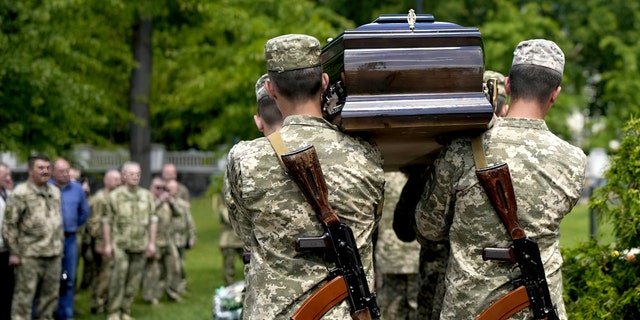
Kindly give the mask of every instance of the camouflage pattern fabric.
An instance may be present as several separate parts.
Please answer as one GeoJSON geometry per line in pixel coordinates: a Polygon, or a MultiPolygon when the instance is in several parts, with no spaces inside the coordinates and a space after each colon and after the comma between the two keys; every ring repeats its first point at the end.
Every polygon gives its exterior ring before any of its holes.
{"type": "MultiPolygon", "coordinates": [[[[514,288],[510,280],[519,276],[519,269],[509,263],[494,261],[482,261],[481,249],[485,247],[508,247],[511,242],[504,227],[475,176],[475,168],[469,137],[452,141],[440,155],[435,164],[436,181],[426,188],[424,195],[416,210],[417,229],[421,236],[432,241],[440,241],[449,236],[451,247],[451,255],[447,269],[445,283],[446,290],[440,319],[473,319],[492,303],[514,288]]],[[[517,201],[519,220],[527,235],[536,240],[539,245],[553,302],[557,306],[560,319],[567,319],[562,296],[561,256],[559,250],[559,225],[562,219],[576,203],[583,187],[586,158],[582,150],[567,143],[551,133],[543,120],[509,118],[498,118],[494,126],[483,135],[483,143],[489,166],[507,161],[511,173],[517,201]]],[[[524,310],[515,315],[513,319],[524,319],[531,316],[530,311],[524,310]]]]}
{"type": "Polygon", "coordinates": [[[116,314],[123,315],[130,315],[131,306],[140,288],[145,267],[146,258],[144,252],[134,252],[126,251],[113,246],[113,266],[109,283],[107,307],[107,313],[110,315],[116,314]]]}
{"type": "Polygon", "coordinates": [[[156,240],[156,253],[154,257],[147,260],[145,275],[143,279],[143,298],[148,301],[160,298],[165,289],[169,297],[175,300],[180,300],[178,291],[179,281],[175,279],[179,276],[179,261],[178,252],[174,242],[173,227],[171,224],[173,218],[183,216],[182,208],[176,205],[171,205],[165,202],[161,203],[156,202],[156,215],[158,218],[156,240]]]}
{"type": "Polygon", "coordinates": [[[14,268],[15,276],[15,284],[12,305],[11,318],[19,320],[25,319],[31,319],[34,300],[38,302],[33,310],[35,318],[46,319],[51,319],[58,306],[58,300],[60,281],[62,270],[61,257],[63,250],[64,236],[62,223],[60,190],[48,184],[41,188],[28,181],[18,185],[8,197],[5,210],[5,215],[2,227],[2,234],[10,254],[19,256],[22,264],[14,268]]]}
{"type": "Polygon", "coordinates": [[[179,279],[179,292],[181,293],[185,291],[187,286],[186,271],[186,251],[188,242],[190,237],[195,239],[196,233],[195,223],[190,208],[190,203],[180,198],[175,198],[175,206],[181,214],[180,216],[173,216],[172,220],[174,243],[178,251],[178,269],[176,272],[179,274],[174,279],[179,279]]]}
{"type": "Polygon", "coordinates": [[[91,264],[85,264],[85,268],[92,268],[92,279],[90,287],[92,291],[91,300],[91,307],[98,312],[104,311],[104,307],[107,296],[107,291],[110,272],[110,265],[111,259],[105,259],[101,253],[104,247],[104,237],[102,229],[102,217],[107,216],[108,206],[108,192],[104,189],[100,189],[89,199],[89,203],[91,215],[85,226],[85,232],[89,239],[89,243],[91,247],[93,259],[91,264]]]}
{"type": "Polygon", "coordinates": [[[415,273],[410,274],[390,273],[380,275],[382,285],[378,291],[377,299],[378,305],[381,310],[381,319],[390,320],[396,319],[412,320],[424,319],[418,317],[417,309],[418,305],[419,281],[419,275],[415,273]]]}
{"type": "Polygon", "coordinates": [[[49,257],[60,256],[63,251],[64,235],[62,223],[60,190],[50,184],[40,188],[30,181],[18,185],[7,199],[2,232],[6,245],[12,255],[23,257],[49,257]]]}
{"type": "Polygon", "coordinates": [[[151,192],[140,187],[129,188],[125,184],[109,192],[109,210],[103,218],[103,223],[110,223],[113,252],[113,267],[110,279],[108,293],[108,304],[107,313],[112,314],[117,313],[130,314],[130,307],[140,287],[145,265],[145,253],[148,246],[149,236],[149,225],[155,216],[155,203],[151,192]]]}
{"type": "Polygon", "coordinates": [[[562,75],[565,62],[564,52],[552,41],[541,39],[533,39],[520,42],[516,47],[514,51],[514,56],[512,62],[512,66],[519,65],[535,65],[545,67],[555,71],[562,75]]]}
{"type": "Polygon", "coordinates": [[[321,47],[319,41],[315,38],[307,35],[297,34],[289,34],[270,39],[265,45],[264,49],[267,68],[268,71],[281,72],[319,66],[320,66],[320,57],[321,47]]]}
{"type": "Polygon", "coordinates": [[[177,197],[187,202],[191,201],[190,200],[190,194],[188,188],[183,184],[179,182],[178,183],[178,191],[176,197],[177,197]]]}
{"type": "MultiPolygon", "coordinates": [[[[248,272],[248,288],[244,300],[252,302],[243,306],[243,319],[289,319],[299,306],[328,276],[328,265],[320,253],[299,253],[295,251],[295,241],[298,237],[321,235],[324,230],[314,211],[306,201],[294,181],[286,175],[268,141],[263,139],[258,139],[245,143],[241,150],[235,147],[229,153],[227,175],[229,191],[237,207],[236,224],[242,226],[250,226],[251,261],[248,272]]],[[[295,115],[285,118],[280,134],[288,150],[296,150],[310,144],[314,145],[328,185],[329,201],[341,220],[352,227],[370,287],[374,287],[372,235],[380,216],[376,206],[381,205],[384,183],[381,155],[376,147],[362,140],[346,135],[323,119],[309,116],[295,115]]],[[[350,319],[348,303],[344,301],[327,313],[322,319],[350,319]]]]}
{"type": "Polygon", "coordinates": [[[52,257],[21,257],[21,265],[15,267],[15,285],[12,306],[11,319],[16,320],[27,320],[32,319],[32,315],[37,319],[53,319],[53,315],[58,307],[58,299],[62,269],[61,256],[56,256],[52,257]]]}
{"type": "Polygon", "coordinates": [[[400,172],[387,172],[384,174],[385,180],[384,203],[382,217],[379,224],[375,255],[376,259],[376,272],[380,274],[381,280],[379,285],[377,301],[384,319],[416,319],[417,306],[419,253],[420,247],[418,241],[404,242],[398,239],[393,229],[394,210],[399,199],[401,191],[407,180],[404,174],[400,172]]]}
{"type": "Polygon", "coordinates": [[[174,244],[172,243],[157,248],[156,253],[153,258],[147,259],[142,286],[142,296],[144,300],[149,302],[155,299],[160,299],[166,291],[167,296],[173,300],[181,300],[179,290],[180,290],[179,268],[179,261],[178,252],[174,244]]]}
{"type": "Polygon", "coordinates": [[[148,231],[149,225],[155,212],[155,203],[151,192],[141,187],[137,187],[130,189],[125,185],[116,188],[109,193],[109,211],[106,220],[111,226],[112,240],[112,246],[116,246],[121,249],[132,252],[145,252],[148,246],[149,235],[148,231]]]}
{"type": "Polygon", "coordinates": [[[445,274],[449,257],[449,242],[446,240],[441,242],[429,243],[422,243],[420,249],[419,281],[418,282],[419,287],[418,302],[418,319],[424,319],[439,320],[445,288],[444,284],[445,274]]]}
{"type": "Polygon", "coordinates": [[[233,229],[230,222],[228,210],[224,203],[222,195],[218,194],[212,198],[212,206],[220,216],[220,230],[219,245],[222,253],[223,261],[223,273],[226,286],[236,282],[235,275],[235,263],[238,259],[236,257],[241,257],[243,251],[242,248],[242,242],[233,229]]]}

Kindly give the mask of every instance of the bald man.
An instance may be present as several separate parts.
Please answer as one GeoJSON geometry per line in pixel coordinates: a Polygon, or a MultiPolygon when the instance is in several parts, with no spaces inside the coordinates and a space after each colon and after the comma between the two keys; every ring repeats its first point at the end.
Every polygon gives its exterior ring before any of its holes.
{"type": "Polygon", "coordinates": [[[105,304],[110,273],[110,257],[103,256],[104,250],[104,238],[101,221],[108,211],[108,198],[110,192],[122,184],[122,180],[121,173],[117,170],[110,170],[105,173],[103,179],[104,187],[95,193],[89,200],[91,215],[87,223],[87,231],[90,237],[91,248],[93,255],[93,264],[90,266],[85,266],[85,268],[92,268],[94,273],[91,283],[92,292],[91,305],[91,314],[104,313],[105,304]]]}

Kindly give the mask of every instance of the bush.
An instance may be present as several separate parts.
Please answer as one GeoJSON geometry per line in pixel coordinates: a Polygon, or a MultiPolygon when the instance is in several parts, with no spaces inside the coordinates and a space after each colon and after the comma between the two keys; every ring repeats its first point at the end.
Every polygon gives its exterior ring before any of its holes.
{"type": "Polygon", "coordinates": [[[637,187],[640,180],[640,120],[632,119],[627,123],[623,140],[620,149],[611,160],[611,166],[605,174],[608,184],[596,190],[590,201],[590,208],[596,210],[600,219],[611,223],[616,241],[610,244],[599,244],[595,241],[584,243],[577,247],[562,252],[566,262],[563,267],[564,283],[564,296],[569,319],[640,319],[640,256],[637,252],[640,247],[640,192],[637,187]]]}

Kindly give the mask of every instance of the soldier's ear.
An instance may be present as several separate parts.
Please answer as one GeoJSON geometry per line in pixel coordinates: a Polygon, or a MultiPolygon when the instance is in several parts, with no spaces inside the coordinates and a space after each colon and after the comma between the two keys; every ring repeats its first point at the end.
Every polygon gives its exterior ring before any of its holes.
{"type": "Polygon", "coordinates": [[[327,73],[322,73],[322,92],[325,92],[328,87],[329,83],[329,77],[327,73]]]}
{"type": "Polygon", "coordinates": [[[254,120],[256,126],[260,132],[264,132],[264,125],[262,121],[262,120],[259,115],[255,115],[253,116],[254,120]]]}
{"type": "Polygon", "coordinates": [[[505,92],[507,96],[510,96],[511,92],[510,91],[510,78],[508,77],[506,77],[504,83],[505,88],[505,92]]]}
{"type": "Polygon", "coordinates": [[[265,83],[265,88],[271,98],[277,101],[277,96],[275,88],[275,86],[273,86],[270,80],[266,80],[265,83]]]}

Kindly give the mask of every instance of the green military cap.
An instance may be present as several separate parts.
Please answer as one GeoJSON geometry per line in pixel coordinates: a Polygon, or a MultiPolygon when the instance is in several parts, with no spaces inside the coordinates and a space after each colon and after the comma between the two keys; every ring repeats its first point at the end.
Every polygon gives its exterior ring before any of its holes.
{"type": "Polygon", "coordinates": [[[320,43],[316,38],[307,35],[297,34],[288,34],[269,39],[265,45],[265,57],[268,71],[277,72],[281,72],[319,66],[321,50],[320,43]]]}
{"type": "Polygon", "coordinates": [[[260,101],[263,97],[268,96],[268,93],[265,86],[266,81],[269,79],[268,74],[263,74],[257,81],[255,85],[255,87],[256,101],[260,101]]]}
{"type": "Polygon", "coordinates": [[[497,79],[498,94],[502,96],[506,97],[505,85],[504,84],[505,80],[505,76],[502,74],[498,72],[490,70],[486,70],[483,75],[483,82],[485,83],[490,79],[497,79]]]}
{"type": "Polygon", "coordinates": [[[565,59],[563,52],[553,41],[542,39],[533,39],[520,42],[515,49],[512,64],[512,66],[519,65],[536,65],[548,68],[557,72],[561,75],[563,74],[565,59]]]}

